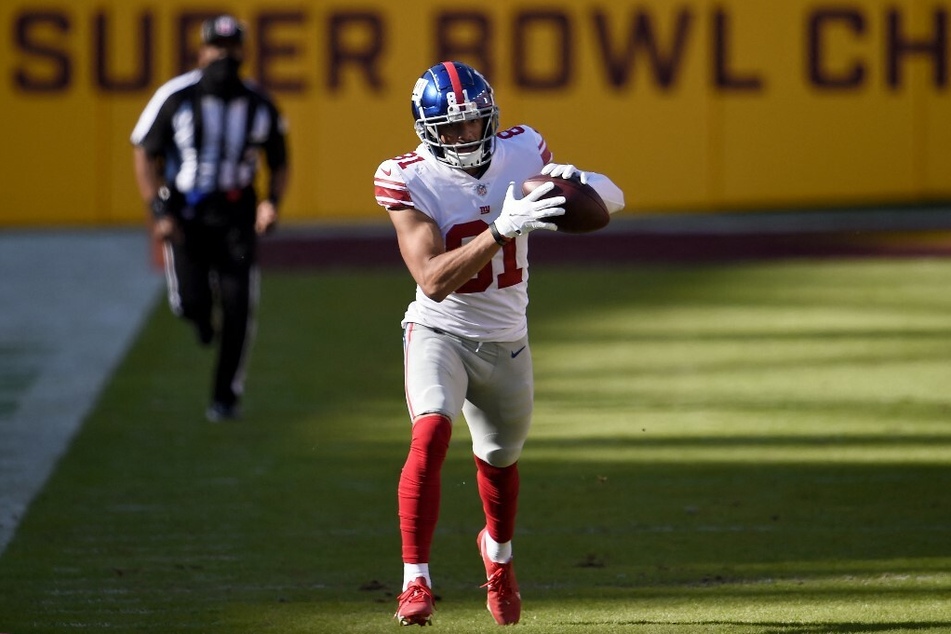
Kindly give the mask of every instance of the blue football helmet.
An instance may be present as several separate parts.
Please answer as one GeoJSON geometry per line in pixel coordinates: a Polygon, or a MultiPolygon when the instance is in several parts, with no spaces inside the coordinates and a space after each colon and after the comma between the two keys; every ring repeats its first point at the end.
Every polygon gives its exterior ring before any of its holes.
{"type": "Polygon", "coordinates": [[[413,92],[411,105],[417,136],[427,145],[438,160],[454,168],[474,168],[484,165],[490,161],[494,148],[495,137],[499,121],[499,110],[495,103],[493,89],[481,74],[470,66],[459,62],[447,61],[435,65],[429,69],[417,80],[413,92]],[[454,144],[442,143],[439,133],[439,126],[447,123],[480,119],[484,121],[482,137],[477,141],[454,144]]]}

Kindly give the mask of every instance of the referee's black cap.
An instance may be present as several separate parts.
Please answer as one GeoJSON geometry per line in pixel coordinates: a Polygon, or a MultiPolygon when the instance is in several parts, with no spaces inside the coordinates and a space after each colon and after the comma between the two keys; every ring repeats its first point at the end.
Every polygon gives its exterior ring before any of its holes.
{"type": "Polygon", "coordinates": [[[220,46],[232,44],[242,44],[244,39],[244,26],[233,16],[225,14],[206,20],[202,25],[201,32],[203,44],[214,46],[220,46]]]}

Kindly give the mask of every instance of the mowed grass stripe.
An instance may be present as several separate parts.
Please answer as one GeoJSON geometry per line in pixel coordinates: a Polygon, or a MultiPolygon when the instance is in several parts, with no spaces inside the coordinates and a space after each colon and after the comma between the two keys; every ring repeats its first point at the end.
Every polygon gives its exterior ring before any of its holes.
{"type": "MultiPolygon", "coordinates": [[[[947,396],[951,262],[910,260],[778,263],[698,267],[534,268],[530,310],[537,402],[534,428],[522,460],[522,496],[516,554],[525,604],[522,628],[540,632],[915,633],[951,631],[951,514],[951,397],[947,396]]],[[[389,632],[401,574],[394,488],[409,439],[402,385],[399,321],[413,286],[403,271],[266,273],[244,421],[214,426],[202,420],[212,357],[159,305],[0,561],[0,632],[120,631],[127,632],[389,632]]],[[[496,631],[485,607],[474,537],[482,522],[466,429],[458,425],[444,473],[442,514],[432,560],[438,595],[436,626],[450,632],[496,631]]]]}

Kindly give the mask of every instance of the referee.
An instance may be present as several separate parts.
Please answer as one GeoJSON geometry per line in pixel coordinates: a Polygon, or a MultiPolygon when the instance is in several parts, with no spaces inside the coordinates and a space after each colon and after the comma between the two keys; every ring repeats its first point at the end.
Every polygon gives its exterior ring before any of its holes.
{"type": "Polygon", "coordinates": [[[141,195],[151,211],[153,236],[163,242],[169,304],[174,314],[193,323],[201,345],[218,344],[218,354],[207,418],[214,422],[238,418],[246,365],[253,338],[260,277],[256,256],[257,236],[270,231],[277,222],[279,205],[289,177],[285,126],[277,107],[260,89],[240,77],[239,70],[244,57],[245,28],[234,16],[221,15],[202,24],[198,68],[170,80],[160,87],[144,109],[132,133],[135,178],[141,195]],[[254,186],[259,161],[263,156],[268,168],[268,189],[260,201],[254,186]]]}

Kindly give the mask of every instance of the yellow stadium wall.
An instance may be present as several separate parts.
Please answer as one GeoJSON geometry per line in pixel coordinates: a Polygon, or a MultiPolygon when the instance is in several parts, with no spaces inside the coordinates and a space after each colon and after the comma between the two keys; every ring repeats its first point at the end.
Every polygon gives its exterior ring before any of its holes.
{"type": "Polygon", "coordinates": [[[528,122],[545,135],[558,160],[610,174],[627,192],[631,213],[924,202],[951,196],[951,97],[948,89],[951,42],[951,1],[895,0],[758,0],[598,2],[561,1],[464,4],[433,0],[349,3],[246,1],[223,3],[127,0],[71,0],[41,4],[9,0],[0,6],[4,42],[0,66],[0,123],[3,127],[0,226],[140,223],[144,213],[133,182],[129,134],[145,102],[163,81],[191,66],[201,19],[226,10],[249,23],[250,59],[245,70],[271,92],[283,108],[290,126],[294,180],[282,212],[292,222],[325,219],[358,220],[381,217],[372,197],[372,175],[380,160],[415,148],[408,98],[417,77],[434,62],[454,57],[482,68],[496,89],[504,127],[528,122]]]}

